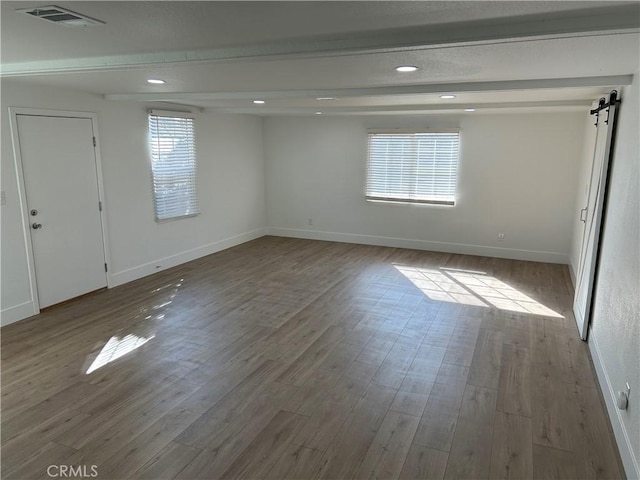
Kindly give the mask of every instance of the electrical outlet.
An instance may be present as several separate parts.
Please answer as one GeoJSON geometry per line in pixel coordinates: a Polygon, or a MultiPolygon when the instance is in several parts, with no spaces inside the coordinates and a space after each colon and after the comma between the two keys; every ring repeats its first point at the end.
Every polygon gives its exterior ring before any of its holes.
{"type": "Polygon", "coordinates": [[[616,394],[616,401],[617,407],[621,410],[626,410],[629,404],[630,386],[628,382],[626,382],[626,389],[623,391],[618,391],[616,394]]]}
{"type": "Polygon", "coordinates": [[[311,218],[308,219],[308,224],[309,226],[313,225],[313,222],[311,218]]]}
{"type": "Polygon", "coordinates": [[[503,233],[498,233],[498,240],[504,240],[505,236],[505,234],[503,233]]]}
{"type": "Polygon", "coordinates": [[[0,205],[5,205],[6,203],[6,198],[5,193],[4,191],[0,191],[0,205]]]}

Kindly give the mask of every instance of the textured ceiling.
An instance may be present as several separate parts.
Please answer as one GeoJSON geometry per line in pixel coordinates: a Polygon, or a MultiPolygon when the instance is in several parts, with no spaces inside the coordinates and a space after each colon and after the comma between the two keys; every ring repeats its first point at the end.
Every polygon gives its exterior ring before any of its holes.
{"type": "Polygon", "coordinates": [[[443,105],[438,93],[454,93],[459,97],[442,108],[467,104],[512,108],[575,106],[577,100],[586,102],[609,88],[622,84],[640,67],[639,2],[568,2],[562,1],[474,2],[368,2],[57,2],[59,6],[105,21],[105,25],[75,29],[52,24],[18,13],[15,9],[49,5],[45,2],[1,2],[2,80],[59,86],[106,96],[113,100],[170,102],[239,113],[272,114],[312,114],[317,108],[316,96],[336,96],[339,100],[321,103],[324,114],[436,111],[443,105]],[[418,65],[419,72],[399,75],[393,67],[402,64],[418,65]],[[145,80],[154,76],[168,81],[164,86],[149,86],[145,80]],[[266,105],[253,105],[251,100],[259,96],[268,99],[266,105]]]}
{"type": "Polygon", "coordinates": [[[2,59],[4,63],[39,60],[152,52],[191,50],[264,43],[330,35],[343,35],[387,29],[412,27],[553,12],[573,11],[622,3],[610,2],[517,1],[513,2],[487,1],[374,1],[294,2],[138,1],[76,1],[50,2],[46,0],[40,2],[26,1],[1,1],[2,59]],[[14,10],[53,4],[107,22],[103,26],[84,29],[68,29],[31,18],[14,10]]]}

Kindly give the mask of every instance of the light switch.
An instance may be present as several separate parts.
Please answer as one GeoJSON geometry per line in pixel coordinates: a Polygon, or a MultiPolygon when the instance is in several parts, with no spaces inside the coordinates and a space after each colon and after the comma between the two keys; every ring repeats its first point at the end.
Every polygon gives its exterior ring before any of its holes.
{"type": "Polygon", "coordinates": [[[5,205],[6,201],[5,193],[4,191],[0,191],[0,205],[5,205]]]}

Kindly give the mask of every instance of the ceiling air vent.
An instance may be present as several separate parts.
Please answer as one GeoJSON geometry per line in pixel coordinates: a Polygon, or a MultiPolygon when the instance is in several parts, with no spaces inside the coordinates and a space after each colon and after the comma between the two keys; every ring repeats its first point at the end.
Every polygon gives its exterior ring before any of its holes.
{"type": "Polygon", "coordinates": [[[88,17],[54,5],[25,9],[18,9],[17,12],[24,13],[34,17],[70,27],[82,27],[105,24],[105,22],[88,17]]]}

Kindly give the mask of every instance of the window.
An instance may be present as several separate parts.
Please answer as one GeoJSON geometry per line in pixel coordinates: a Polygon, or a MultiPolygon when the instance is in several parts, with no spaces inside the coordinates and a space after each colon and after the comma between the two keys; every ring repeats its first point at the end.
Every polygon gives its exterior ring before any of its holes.
{"type": "Polygon", "coordinates": [[[153,191],[155,214],[156,221],[192,216],[199,213],[196,190],[196,161],[193,119],[188,114],[177,112],[164,112],[151,110],[149,114],[149,136],[153,182],[153,191]]]}
{"type": "Polygon", "coordinates": [[[455,205],[457,168],[459,155],[459,131],[439,132],[370,132],[368,136],[368,160],[366,194],[367,200],[448,205],[455,205]]]}

